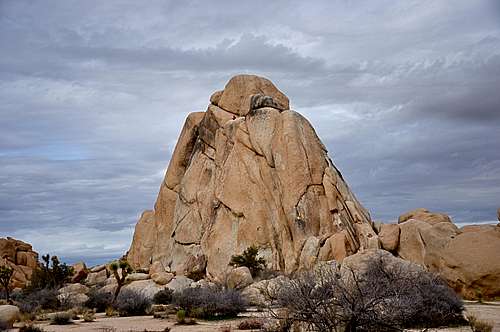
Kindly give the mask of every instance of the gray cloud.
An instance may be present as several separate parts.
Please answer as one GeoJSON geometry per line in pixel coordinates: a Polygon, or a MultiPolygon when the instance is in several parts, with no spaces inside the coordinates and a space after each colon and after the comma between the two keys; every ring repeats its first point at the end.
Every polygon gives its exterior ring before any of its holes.
{"type": "Polygon", "coordinates": [[[135,222],[143,209],[151,208],[183,121],[189,112],[205,110],[211,92],[222,88],[232,74],[244,72],[267,76],[290,97],[293,108],[305,115],[314,125],[346,179],[375,219],[393,220],[403,211],[421,206],[449,213],[459,223],[493,221],[500,202],[500,97],[496,90],[500,83],[500,11],[495,1],[408,1],[396,4],[392,1],[329,1],[310,3],[299,1],[262,1],[239,3],[223,1],[210,5],[203,1],[150,1],[147,6],[130,1],[66,1],[47,3],[17,0],[0,2],[0,129],[0,236],[10,235],[32,242],[38,251],[55,253],[71,261],[83,258],[95,263],[118,256],[127,249],[135,222]]]}

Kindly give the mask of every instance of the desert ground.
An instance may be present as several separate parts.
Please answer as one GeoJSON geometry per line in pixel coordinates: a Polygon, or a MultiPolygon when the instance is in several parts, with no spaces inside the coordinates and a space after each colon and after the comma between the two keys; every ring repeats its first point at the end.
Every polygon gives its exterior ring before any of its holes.
{"type": "MultiPolygon", "coordinates": [[[[83,332],[122,332],[163,331],[166,327],[170,327],[171,331],[180,332],[197,332],[212,331],[214,332],[227,331],[230,326],[230,331],[240,331],[237,327],[239,322],[256,314],[252,314],[235,319],[218,321],[208,321],[198,320],[196,325],[186,325],[184,326],[176,325],[174,316],[168,319],[156,319],[149,316],[125,317],[115,317],[111,318],[107,317],[103,314],[97,314],[95,321],[88,323],[81,321],[77,321],[70,325],[65,325],[59,326],[55,325],[51,325],[47,322],[43,322],[36,324],[48,332],[62,332],[66,331],[83,332]]],[[[495,325],[493,331],[500,331],[500,302],[489,302],[484,304],[470,303],[466,303],[466,311],[473,314],[480,319],[491,322],[495,325]]],[[[447,328],[439,329],[440,332],[459,332],[472,331],[467,327],[460,327],[458,328],[447,328]]],[[[427,330],[431,332],[437,330],[427,330]]],[[[15,331],[16,329],[10,330],[15,331]]]]}

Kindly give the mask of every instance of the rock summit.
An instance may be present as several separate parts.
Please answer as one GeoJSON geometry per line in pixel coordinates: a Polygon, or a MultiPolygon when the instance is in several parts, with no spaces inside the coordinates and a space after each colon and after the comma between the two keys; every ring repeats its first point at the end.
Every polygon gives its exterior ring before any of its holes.
{"type": "Polygon", "coordinates": [[[311,267],[319,261],[339,260],[363,248],[379,248],[379,243],[368,212],[358,201],[333,163],[311,124],[299,113],[290,109],[288,98],[268,79],[252,75],[239,75],[230,79],[224,90],[213,93],[206,111],[189,113],[179,137],[153,210],[144,212],[137,224],[132,244],[127,257],[132,266],[137,269],[150,269],[150,273],[173,272],[178,275],[203,274],[212,279],[222,278],[227,272],[231,256],[242,252],[250,246],[257,246],[261,257],[265,258],[269,268],[289,273],[311,267]]]}

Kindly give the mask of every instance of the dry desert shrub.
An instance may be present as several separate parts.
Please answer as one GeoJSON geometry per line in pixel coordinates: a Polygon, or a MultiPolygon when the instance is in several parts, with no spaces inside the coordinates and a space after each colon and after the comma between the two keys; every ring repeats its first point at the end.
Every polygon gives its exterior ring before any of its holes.
{"type": "Polygon", "coordinates": [[[291,327],[293,323],[300,323],[313,331],[401,331],[406,328],[425,328],[463,324],[463,304],[460,298],[437,276],[420,269],[409,269],[403,265],[390,265],[381,258],[370,261],[366,269],[356,270],[348,269],[344,276],[337,269],[331,268],[302,273],[297,278],[283,281],[273,294],[267,294],[272,304],[285,309],[278,311],[270,307],[270,313],[279,320],[288,322],[285,326],[291,327]]]}
{"type": "Polygon", "coordinates": [[[478,319],[475,315],[471,314],[469,314],[468,316],[467,314],[467,319],[471,328],[474,332],[491,332],[493,329],[493,323],[486,321],[478,319]]]}
{"type": "Polygon", "coordinates": [[[255,319],[248,319],[241,321],[238,325],[238,329],[241,330],[260,330],[262,329],[264,325],[262,320],[261,319],[257,319],[253,318],[255,319]]]}
{"type": "Polygon", "coordinates": [[[61,313],[56,313],[52,316],[51,320],[51,324],[54,325],[67,325],[72,323],[72,317],[73,317],[72,313],[68,312],[59,312],[61,313]]]}

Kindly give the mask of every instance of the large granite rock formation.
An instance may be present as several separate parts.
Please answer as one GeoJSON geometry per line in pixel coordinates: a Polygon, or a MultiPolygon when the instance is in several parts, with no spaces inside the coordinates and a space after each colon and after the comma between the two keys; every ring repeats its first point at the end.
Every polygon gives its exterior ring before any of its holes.
{"type": "Polygon", "coordinates": [[[326,149],[307,120],[297,112],[290,110],[288,98],[267,79],[249,74],[232,77],[223,91],[213,93],[207,111],[191,113],[187,118],[172,156],[153,211],[144,212],[137,225],[133,241],[127,257],[133,268],[149,269],[157,273],[167,271],[182,275],[193,273],[206,273],[209,278],[220,278],[226,273],[231,256],[242,253],[248,246],[257,245],[260,255],[266,259],[270,268],[287,272],[310,267],[319,260],[341,259],[363,248],[379,248],[379,242],[368,213],[358,201],[328,156],[326,149]]]}
{"type": "Polygon", "coordinates": [[[404,214],[399,217],[399,224],[383,225],[378,233],[382,248],[392,252],[400,258],[419,264],[430,271],[438,273],[449,285],[466,298],[472,299],[480,297],[487,298],[494,298],[500,296],[500,262],[499,258],[500,248],[500,227],[493,225],[472,225],[458,228],[447,215],[440,213],[434,213],[424,209],[418,209],[404,214]]]}
{"type": "Polygon", "coordinates": [[[8,265],[14,270],[10,285],[13,288],[24,288],[31,278],[33,270],[38,266],[38,254],[33,250],[31,245],[22,241],[9,237],[5,238],[0,238],[0,266],[8,265]]]}

